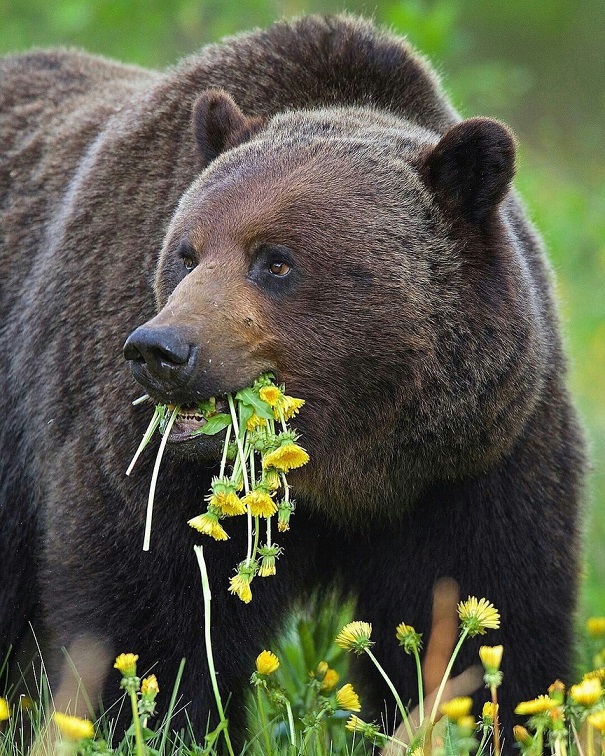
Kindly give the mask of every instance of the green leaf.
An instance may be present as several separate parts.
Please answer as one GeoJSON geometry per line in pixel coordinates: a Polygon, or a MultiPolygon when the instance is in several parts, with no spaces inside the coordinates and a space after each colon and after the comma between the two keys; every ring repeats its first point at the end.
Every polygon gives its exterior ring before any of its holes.
{"type": "Polygon", "coordinates": [[[266,419],[274,419],[273,411],[269,404],[261,399],[250,387],[238,391],[235,398],[240,402],[253,408],[255,414],[259,417],[266,419]]]}
{"type": "Polygon", "coordinates": [[[227,414],[216,414],[209,418],[204,425],[193,433],[190,435],[197,435],[201,434],[208,435],[214,435],[218,433],[229,425],[231,424],[231,416],[227,414]]]}

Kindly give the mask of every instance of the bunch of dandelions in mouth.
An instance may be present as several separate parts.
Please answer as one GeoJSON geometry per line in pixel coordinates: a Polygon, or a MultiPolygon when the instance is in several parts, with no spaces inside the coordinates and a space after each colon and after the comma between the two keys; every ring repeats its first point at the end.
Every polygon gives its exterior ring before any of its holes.
{"type": "MultiPolygon", "coordinates": [[[[287,425],[304,404],[304,400],[285,395],[285,387],[276,385],[270,373],[259,377],[252,385],[226,397],[230,413],[219,413],[215,399],[201,402],[197,410],[206,422],[191,435],[214,435],[225,430],[219,473],[213,478],[210,490],[206,497],[207,510],[188,521],[189,526],[218,541],[228,540],[229,536],[223,523],[231,517],[243,516],[247,518],[247,548],[245,557],[236,568],[236,573],[230,580],[229,590],[247,604],[252,600],[251,583],[256,576],[266,578],[276,574],[276,562],[283,550],[273,539],[272,521],[276,516],[278,532],[287,531],[295,506],[286,474],[310,461],[307,453],[298,443],[298,434],[287,425]]],[[[151,421],[127,472],[129,474],[142,451],[157,430],[162,435],[150,486],[143,550],[149,549],[154,496],[161,461],[169,435],[180,411],[181,406],[157,405],[151,421]]]]}

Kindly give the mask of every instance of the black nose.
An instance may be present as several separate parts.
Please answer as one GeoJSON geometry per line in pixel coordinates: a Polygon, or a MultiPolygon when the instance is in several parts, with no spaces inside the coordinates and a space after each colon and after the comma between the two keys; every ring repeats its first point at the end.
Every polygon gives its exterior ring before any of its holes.
{"type": "Polygon", "coordinates": [[[193,351],[192,346],[181,329],[170,327],[155,327],[144,324],[136,329],[128,338],[125,343],[123,351],[125,359],[146,366],[150,373],[160,378],[165,378],[187,365],[192,357],[193,351]]]}

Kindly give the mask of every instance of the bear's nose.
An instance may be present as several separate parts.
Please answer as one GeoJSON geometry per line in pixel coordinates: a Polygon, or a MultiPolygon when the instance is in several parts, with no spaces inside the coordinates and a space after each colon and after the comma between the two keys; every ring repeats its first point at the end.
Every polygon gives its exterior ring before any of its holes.
{"type": "Polygon", "coordinates": [[[189,363],[193,353],[192,346],[181,329],[170,327],[155,327],[144,324],[136,329],[126,340],[123,351],[125,359],[146,367],[151,374],[160,378],[166,378],[185,366],[189,363]]]}

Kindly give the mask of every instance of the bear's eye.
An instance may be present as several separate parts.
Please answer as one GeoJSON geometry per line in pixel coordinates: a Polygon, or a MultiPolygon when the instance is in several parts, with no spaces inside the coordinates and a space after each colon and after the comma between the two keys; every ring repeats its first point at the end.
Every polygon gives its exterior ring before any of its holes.
{"type": "Polygon", "coordinates": [[[184,268],[189,272],[189,271],[193,270],[195,266],[195,262],[192,258],[188,256],[184,256],[182,259],[184,268]]]}
{"type": "Polygon", "coordinates": [[[289,265],[285,262],[281,261],[273,261],[269,267],[269,271],[274,275],[280,277],[287,276],[291,269],[289,265]]]}

